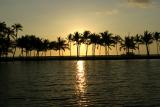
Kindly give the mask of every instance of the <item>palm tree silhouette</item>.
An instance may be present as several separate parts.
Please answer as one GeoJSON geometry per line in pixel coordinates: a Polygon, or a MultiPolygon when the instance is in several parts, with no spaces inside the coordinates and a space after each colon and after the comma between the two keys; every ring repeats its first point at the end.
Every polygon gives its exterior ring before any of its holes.
{"type": "Polygon", "coordinates": [[[5,32],[8,44],[7,42],[6,47],[6,58],[8,55],[8,53],[13,53],[12,49],[15,45],[16,47],[15,43],[10,39],[13,38],[14,31],[9,27],[6,27],[5,30],[5,32]]]}
{"type": "Polygon", "coordinates": [[[77,57],[81,56],[80,55],[80,47],[82,42],[86,47],[86,57],[88,54],[88,49],[90,44],[92,44],[92,55],[96,55],[96,48],[97,46],[97,50],[100,46],[99,53],[100,56],[101,52],[101,46],[105,46],[105,55],[109,55],[109,52],[111,48],[111,46],[115,46],[116,52],[117,56],[118,54],[118,47],[120,43],[120,50],[123,49],[125,50],[127,55],[133,53],[137,49],[139,55],[140,53],[140,45],[143,44],[146,46],[146,51],[148,56],[150,55],[150,51],[149,47],[151,43],[156,42],[157,52],[157,54],[159,54],[160,48],[160,43],[159,45],[160,39],[160,32],[154,32],[152,33],[148,31],[144,31],[144,34],[142,35],[137,34],[136,36],[126,36],[123,41],[120,36],[116,35],[117,36],[112,37],[113,34],[108,31],[103,32],[99,35],[95,33],[92,34],[91,32],[87,30],[83,32],[83,34],[76,32],[73,34],[69,34],[67,37],[67,42],[63,39],[59,37],[58,37],[57,41],[53,41],[49,42],[50,41],[46,39],[42,39],[33,35],[25,35],[21,37],[18,38],[18,35],[19,31],[22,31],[22,25],[18,23],[15,24],[10,27],[7,26],[5,22],[0,22],[0,57],[4,56],[8,57],[9,53],[12,53],[14,59],[14,57],[16,52],[16,48],[20,48],[22,57],[25,51],[27,57],[28,56],[32,56],[32,52],[34,51],[34,57],[37,51],[37,55],[38,57],[40,52],[45,53],[45,57],[48,50],[50,51],[50,56],[52,56],[52,50],[57,50],[59,51],[59,55],[61,55],[61,49],[62,51],[62,55],[64,50],[66,49],[70,49],[70,57],[72,54],[72,43],[73,41],[75,46],[76,44],[77,50],[77,57]]]}
{"type": "Polygon", "coordinates": [[[92,55],[95,56],[96,44],[97,46],[99,39],[100,41],[100,36],[97,34],[93,33],[90,35],[90,39],[92,46],[92,55]]]}
{"type": "Polygon", "coordinates": [[[0,54],[1,54],[2,57],[2,54],[6,55],[6,57],[8,57],[8,53],[12,53],[12,49],[14,45],[13,42],[14,41],[10,39],[13,37],[13,33],[14,33],[12,29],[9,27],[8,28],[5,22],[0,22],[0,31],[1,41],[0,46],[1,44],[1,49],[2,49],[0,54]]]}
{"type": "MultiPolygon", "coordinates": [[[[15,41],[16,41],[18,36],[18,32],[24,30],[21,28],[23,28],[21,24],[17,23],[13,25],[12,26],[14,33],[15,31],[14,38],[15,36],[15,41]]],[[[13,58],[14,58],[16,50],[16,46],[14,46],[13,58]]]]}
{"type": "Polygon", "coordinates": [[[153,40],[152,33],[148,31],[144,31],[144,34],[141,36],[143,44],[145,44],[148,57],[149,55],[150,57],[149,44],[153,43],[153,40]]]}
{"type": "Polygon", "coordinates": [[[75,32],[73,36],[73,42],[74,40],[76,47],[77,45],[77,57],[81,56],[80,55],[80,46],[82,42],[82,37],[81,36],[82,34],[78,32],[75,32]]]}
{"type": "Polygon", "coordinates": [[[102,36],[101,38],[100,34],[97,42],[99,50],[99,55],[101,55],[101,47],[104,46],[102,36]]]}
{"type": "Polygon", "coordinates": [[[41,39],[37,37],[35,40],[35,46],[34,47],[37,52],[36,56],[40,57],[39,56],[40,51],[44,50],[43,49],[43,44],[42,39],[41,39]]]}
{"type": "Polygon", "coordinates": [[[134,38],[135,43],[136,42],[138,53],[140,56],[140,44],[142,44],[142,40],[140,35],[138,33],[134,38]]]}
{"type": "Polygon", "coordinates": [[[2,57],[4,49],[5,44],[5,40],[4,36],[0,35],[0,59],[2,57]]]}
{"type": "Polygon", "coordinates": [[[42,42],[43,45],[43,49],[46,57],[47,50],[49,49],[49,40],[46,39],[42,41],[43,43],[42,42]]]}
{"type": "MultiPolygon", "coordinates": [[[[59,36],[57,39],[57,50],[59,50],[59,56],[61,56],[60,51],[60,50],[64,50],[62,52],[66,50],[64,49],[69,49],[68,44],[67,45],[65,40],[60,38],[59,36]]],[[[62,55],[63,55],[63,54],[62,53],[62,55]]]]}
{"type": "Polygon", "coordinates": [[[24,30],[21,28],[23,28],[21,24],[17,23],[13,25],[12,26],[12,27],[15,32],[15,38],[19,37],[18,36],[18,32],[24,30]]]}
{"type": "Polygon", "coordinates": [[[8,46],[10,46],[10,42],[4,35],[0,35],[0,57],[3,57],[1,56],[6,55],[6,57],[7,57],[9,49],[8,46]]]}
{"type": "Polygon", "coordinates": [[[86,31],[83,32],[82,41],[86,46],[86,57],[88,54],[88,46],[91,44],[90,40],[90,36],[91,32],[86,30],[86,31]]]}
{"type": "Polygon", "coordinates": [[[102,37],[103,42],[105,47],[105,55],[109,55],[109,50],[111,49],[110,46],[114,46],[114,41],[112,35],[114,34],[107,32],[109,31],[105,31],[105,32],[100,33],[102,37]]]}
{"type": "Polygon", "coordinates": [[[160,36],[160,32],[154,32],[153,35],[154,40],[156,41],[157,49],[157,53],[159,56],[159,46],[160,36]]]}
{"type": "Polygon", "coordinates": [[[68,44],[69,42],[70,52],[70,57],[71,55],[71,50],[72,52],[71,48],[73,36],[74,35],[70,34],[67,36],[68,44]]]}
{"type": "Polygon", "coordinates": [[[122,42],[122,38],[118,35],[117,35],[113,37],[114,43],[116,47],[116,52],[118,56],[118,44],[122,42]]]}
{"type": "Polygon", "coordinates": [[[25,43],[26,39],[25,41],[25,36],[23,36],[17,39],[17,45],[16,46],[21,49],[21,54],[23,57],[23,54],[26,42],[25,43]]]}
{"type": "Polygon", "coordinates": [[[133,50],[137,49],[136,48],[136,43],[134,41],[134,37],[126,36],[124,40],[123,40],[121,44],[120,50],[120,52],[123,47],[123,50],[126,50],[126,55],[130,55],[130,48],[132,50],[132,54],[133,54],[133,50]]]}
{"type": "Polygon", "coordinates": [[[0,22],[0,35],[3,35],[4,37],[6,28],[6,23],[4,22],[0,22]]]}
{"type": "Polygon", "coordinates": [[[30,57],[31,55],[32,57],[31,52],[34,51],[34,55],[35,57],[35,53],[36,47],[35,49],[36,43],[36,38],[38,38],[34,35],[29,35],[29,39],[30,49],[30,57]]]}
{"type": "Polygon", "coordinates": [[[5,28],[5,33],[7,37],[7,39],[8,39],[14,38],[13,34],[14,36],[14,30],[13,32],[12,28],[8,27],[5,28]]]}
{"type": "Polygon", "coordinates": [[[50,56],[53,56],[51,54],[52,52],[50,51],[55,50],[56,50],[56,41],[51,41],[49,44],[50,56]]]}

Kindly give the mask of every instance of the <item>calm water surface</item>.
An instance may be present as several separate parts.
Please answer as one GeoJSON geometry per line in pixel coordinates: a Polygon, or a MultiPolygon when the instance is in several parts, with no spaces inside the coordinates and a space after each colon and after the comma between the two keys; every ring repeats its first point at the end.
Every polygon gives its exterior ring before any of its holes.
{"type": "Polygon", "coordinates": [[[122,60],[114,61],[53,61],[34,62],[30,62],[0,63],[0,107],[58,107],[69,106],[82,107],[86,106],[97,107],[155,107],[160,107],[160,60],[122,60]]]}

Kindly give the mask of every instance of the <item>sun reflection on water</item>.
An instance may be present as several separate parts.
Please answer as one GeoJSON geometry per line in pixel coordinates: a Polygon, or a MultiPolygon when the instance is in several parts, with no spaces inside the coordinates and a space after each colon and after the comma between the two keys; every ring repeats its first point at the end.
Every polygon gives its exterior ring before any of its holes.
{"type": "Polygon", "coordinates": [[[82,61],[78,61],[77,64],[76,79],[76,94],[78,98],[78,104],[81,106],[86,106],[87,104],[87,102],[89,102],[85,96],[86,91],[87,87],[86,81],[86,77],[85,64],[84,63],[86,62],[82,61]]]}
{"type": "Polygon", "coordinates": [[[77,70],[76,77],[77,89],[77,93],[82,94],[85,92],[86,84],[85,72],[84,67],[84,62],[82,61],[78,61],[77,64],[77,70]]]}

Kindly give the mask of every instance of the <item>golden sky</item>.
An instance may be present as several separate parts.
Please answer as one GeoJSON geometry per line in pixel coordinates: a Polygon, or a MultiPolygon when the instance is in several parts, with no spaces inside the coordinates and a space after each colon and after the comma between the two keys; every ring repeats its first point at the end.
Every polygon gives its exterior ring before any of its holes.
{"type": "Polygon", "coordinates": [[[90,30],[90,31],[98,33],[107,30],[115,34],[119,34],[123,37],[129,33],[132,34],[141,33],[147,29],[151,31],[160,31],[160,2],[159,0],[0,0],[0,21],[4,21],[10,25],[16,23],[20,23],[23,25],[24,31],[20,33],[20,35],[25,34],[34,34],[41,37],[50,39],[51,40],[55,40],[59,36],[65,37],[67,34],[72,33],[76,31],[90,30]]]}

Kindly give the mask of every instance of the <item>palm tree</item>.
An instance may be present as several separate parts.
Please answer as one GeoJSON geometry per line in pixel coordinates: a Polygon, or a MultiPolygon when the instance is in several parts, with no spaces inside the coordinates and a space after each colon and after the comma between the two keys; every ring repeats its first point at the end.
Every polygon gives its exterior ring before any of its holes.
{"type": "Polygon", "coordinates": [[[99,40],[100,40],[100,36],[98,34],[92,33],[90,36],[90,41],[92,45],[92,55],[94,56],[95,55],[96,45],[97,45],[99,40]]]}
{"type": "Polygon", "coordinates": [[[123,50],[126,50],[126,55],[129,55],[130,53],[130,48],[132,50],[132,54],[133,54],[133,50],[137,49],[136,48],[136,43],[134,41],[134,37],[126,36],[124,40],[122,40],[120,50],[120,52],[123,47],[123,50]]]}
{"type": "Polygon", "coordinates": [[[157,54],[159,54],[159,46],[160,36],[160,32],[154,32],[153,35],[154,40],[156,41],[157,49],[157,54]]]}
{"type": "Polygon", "coordinates": [[[59,56],[61,56],[60,51],[61,50],[65,51],[65,49],[69,49],[68,44],[67,45],[65,40],[60,38],[61,37],[58,37],[57,42],[57,50],[59,50],[59,56]]]}
{"type": "Polygon", "coordinates": [[[118,56],[118,44],[122,42],[122,38],[118,35],[114,36],[113,38],[116,48],[116,52],[118,56]]]}
{"type": "Polygon", "coordinates": [[[4,35],[0,35],[0,57],[4,56],[2,55],[7,55],[8,49],[8,44],[9,46],[8,40],[4,35]]]}
{"type": "Polygon", "coordinates": [[[35,43],[36,45],[34,47],[37,52],[36,56],[40,57],[39,56],[39,52],[42,51],[43,51],[43,43],[42,39],[41,39],[37,37],[36,36],[35,43]]]}
{"type": "MultiPolygon", "coordinates": [[[[13,31],[16,33],[14,34],[15,40],[17,40],[18,34],[18,32],[24,30],[21,28],[23,28],[21,24],[17,23],[13,25],[12,24],[13,31]]],[[[13,54],[13,58],[14,58],[16,50],[16,46],[15,46],[13,54]]]]}
{"type": "Polygon", "coordinates": [[[75,32],[73,36],[73,42],[74,40],[76,47],[77,45],[77,57],[79,57],[80,53],[80,46],[82,42],[81,35],[81,33],[77,32],[75,32]]]}
{"type": "Polygon", "coordinates": [[[89,31],[84,31],[83,34],[82,38],[82,42],[86,45],[86,57],[88,54],[88,47],[91,43],[90,40],[90,36],[91,32],[89,31]]]}
{"type": "Polygon", "coordinates": [[[4,43],[5,39],[3,35],[0,35],[0,59],[2,56],[3,52],[4,48],[3,50],[5,43],[4,45],[5,41],[4,43]]]}
{"type": "Polygon", "coordinates": [[[56,50],[56,41],[51,41],[49,44],[50,56],[53,56],[51,54],[52,52],[50,51],[55,50],[56,50]]]}
{"type": "Polygon", "coordinates": [[[24,30],[21,28],[23,28],[21,24],[17,23],[13,25],[12,26],[12,27],[15,32],[15,36],[16,40],[18,36],[18,32],[24,30]]]}
{"type": "Polygon", "coordinates": [[[67,36],[68,44],[69,42],[70,52],[70,57],[71,55],[71,47],[72,43],[71,45],[73,36],[74,35],[70,34],[67,36]]]}
{"type": "Polygon", "coordinates": [[[140,44],[142,44],[142,40],[140,35],[138,33],[134,38],[134,40],[136,43],[138,51],[139,56],[140,54],[140,44]]]}
{"type": "Polygon", "coordinates": [[[101,55],[101,47],[104,46],[102,37],[99,35],[99,40],[97,42],[99,50],[99,55],[101,55]]]}
{"type": "Polygon", "coordinates": [[[143,36],[141,36],[143,44],[145,44],[148,57],[150,55],[149,48],[149,44],[153,43],[153,40],[152,33],[148,31],[144,31],[144,32],[143,36]]]}
{"type": "Polygon", "coordinates": [[[23,57],[23,54],[26,42],[25,43],[26,39],[25,41],[25,36],[23,36],[19,38],[16,40],[17,45],[16,43],[16,46],[21,49],[21,54],[23,57]]]}
{"type": "Polygon", "coordinates": [[[17,45],[13,42],[14,41],[10,39],[13,37],[14,32],[10,27],[6,27],[5,29],[5,33],[7,40],[8,43],[6,45],[6,50],[7,48],[6,53],[6,58],[8,55],[8,53],[13,53],[12,49],[14,49],[12,48],[16,46],[17,45]]]}
{"type": "Polygon", "coordinates": [[[43,45],[43,49],[46,57],[46,53],[49,48],[49,40],[46,39],[42,41],[43,43],[42,42],[43,45]]]}
{"type": "Polygon", "coordinates": [[[5,22],[0,22],[0,31],[1,41],[0,45],[4,47],[1,47],[2,51],[1,49],[1,55],[4,54],[5,54],[7,58],[9,52],[13,53],[12,52],[12,50],[14,43],[13,45],[13,40],[10,39],[13,37],[13,33],[14,33],[12,29],[9,27],[8,28],[5,22]]]}
{"type": "Polygon", "coordinates": [[[5,22],[0,22],[0,35],[1,35],[5,36],[6,24],[5,22]]]}
{"type": "Polygon", "coordinates": [[[30,55],[31,57],[31,52],[34,51],[34,55],[35,57],[35,53],[36,49],[35,47],[36,45],[36,41],[37,37],[34,35],[29,35],[29,39],[30,49],[30,55]]]}
{"type": "Polygon", "coordinates": [[[108,54],[109,56],[109,50],[111,49],[110,46],[114,46],[114,41],[112,35],[114,34],[107,32],[109,31],[105,31],[105,32],[100,33],[102,37],[103,42],[105,47],[105,55],[107,55],[108,54]]]}
{"type": "Polygon", "coordinates": [[[21,54],[23,57],[23,52],[26,52],[26,56],[31,56],[31,52],[34,50],[35,51],[37,51],[37,55],[39,56],[39,52],[42,51],[44,46],[43,47],[43,43],[42,40],[34,35],[26,35],[24,36],[23,36],[17,39],[17,48],[18,46],[21,50],[21,54]]]}
{"type": "Polygon", "coordinates": [[[7,39],[9,39],[13,38],[14,40],[14,35],[13,37],[14,33],[14,32],[12,28],[8,27],[5,28],[5,33],[7,37],[7,39]]]}

